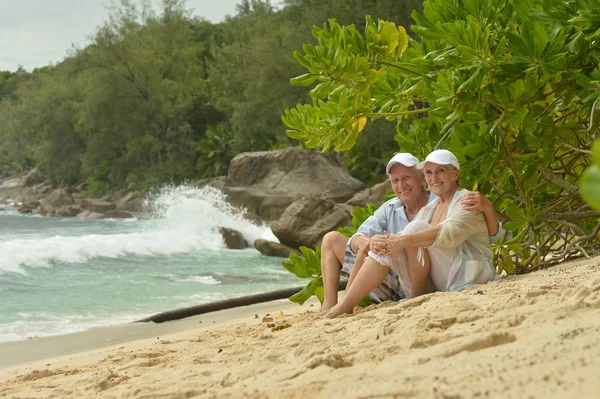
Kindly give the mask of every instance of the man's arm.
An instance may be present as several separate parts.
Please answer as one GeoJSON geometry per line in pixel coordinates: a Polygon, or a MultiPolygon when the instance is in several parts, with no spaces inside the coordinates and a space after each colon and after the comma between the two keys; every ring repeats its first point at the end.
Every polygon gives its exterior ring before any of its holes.
{"type": "Polygon", "coordinates": [[[388,219],[391,212],[391,208],[389,203],[384,203],[381,207],[376,210],[374,214],[365,220],[357,230],[356,234],[351,237],[348,242],[348,248],[351,250],[353,254],[357,254],[362,248],[368,246],[369,244],[370,237],[380,234],[384,234],[388,223],[388,219]]]}

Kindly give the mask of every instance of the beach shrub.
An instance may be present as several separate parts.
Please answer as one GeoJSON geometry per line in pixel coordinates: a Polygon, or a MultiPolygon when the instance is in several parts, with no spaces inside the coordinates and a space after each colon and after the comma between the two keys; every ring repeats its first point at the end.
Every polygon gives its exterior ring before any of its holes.
{"type": "Polygon", "coordinates": [[[414,40],[407,35],[404,28],[385,21],[376,22],[367,16],[364,31],[360,33],[354,25],[342,26],[332,19],[321,27],[312,28],[316,44],[303,44],[302,53],[296,51],[293,56],[308,72],[290,80],[293,85],[310,86],[312,102],[287,109],[282,117],[288,136],[303,141],[308,148],[342,151],[351,150],[364,127],[371,121],[382,118],[396,124],[398,148],[422,158],[433,149],[445,148],[455,153],[461,163],[461,183],[466,187],[476,186],[493,201],[513,238],[494,247],[498,264],[511,266],[509,272],[526,272],[572,258],[599,252],[600,211],[590,209],[581,196],[578,184],[588,200],[595,204],[594,185],[600,175],[595,165],[583,175],[583,171],[594,162],[589,147],[598,133],[599,123],[593,116],[600,97],[600,2],[596,0],[459,0],[427,0],[422,12],[412,11],[414,40]],[[406,130],[401,121],[418,114],[406,130]]]}
{"type": "Polygon", "coordinates": [[[338,228],[338,231],[348,237],[350,237],[356,233],[358,229],[369,217],[373,215],[378,208],[376,204],[369,203],[366,207],[356,206],[350,213],[352,217],[352,226],[347,226],[338,228]]]}
{"type": "Polygon", "coordinates": [[[597,140],[593,146],[593,154],[595,163],[585,170],[580,181],[580,187],[583,197],[590,205],[596,209],[600,209],[600,140],[597,140]]]}
{"type": "Polygon", "coordinates": [[[282,262],[282,264],[285,269],[294,274],[299,278],[310,278],[311,280],[303,290],[291,296],[290,301],[295,302],[301,305],[313,295],[317,296],[320,302],[323,303],[323,282],[321,274],[321,251],[319,246],[315,250],[301,245],[300,250],[303,256],[301,256],[293,252],[289,255],[289,259],[282,262]]]}
{"type": "MultiPolygon", "coordinates": [[[[321,248],[317,246],[315,250],[301,245],[300,249],[302,256],[292,252],[289,256],[288,260],[283,261],[282,265],[287,270],[300,278],[310,278],[311,280],[304,289],[290,297],[290,301],[295,302],[301,305],[313,295],[317,297],[322,305],[324,292],[322,275],[321,270],[321,248]]],[[[374,303],[371,297],[367,295],[359,302],[357,306],[362,307],[370,305],[374,303]]]]}

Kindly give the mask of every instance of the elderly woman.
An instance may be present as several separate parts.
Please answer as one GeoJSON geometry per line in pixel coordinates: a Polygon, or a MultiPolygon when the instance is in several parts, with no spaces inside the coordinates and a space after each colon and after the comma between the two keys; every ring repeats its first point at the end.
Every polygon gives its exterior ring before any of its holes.
{"type": "Polygon", "coordinates": [[[426,182],[429,188],[437,197],[420,210],[412,222],[407,225],[403,232],[396,235],[389,234],[374,236],[371,240],[370,252],[365,265],[350,288],[336,307],[332,308],[326,317],[335,317],[344,313],[349,313],[370,288],[367,284],[360,283],[359,280],[370,281],[366,273],[385,273],[390,267],[398,274],[402,289],[407,297],[414,297],[437,290],[444,291],[456,291],[461,290],[473,284],[485,283],[493,279],[496,274],[492,264],[492,252],[489,247],[488,227],[484,216],[466,208],[460,200],[470,192],[459,188],[458,183],[460,168],[458,161],[452,153],[446,150],[436,150],[429,154],[425,160],[419,164],[418,168],[423,170],[426,182]]]}

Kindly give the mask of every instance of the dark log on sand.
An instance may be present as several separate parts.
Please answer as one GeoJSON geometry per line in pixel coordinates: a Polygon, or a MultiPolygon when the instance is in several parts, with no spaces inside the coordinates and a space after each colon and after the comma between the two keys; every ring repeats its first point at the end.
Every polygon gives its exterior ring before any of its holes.
{"type": "MultiPolygon", "coordinates": [[[[159,323],[176,320],[193,316],[222,310],[239,307],[247,306],[259,303],[267,302],[275,300],[288,298],[305,288],[303,286],[284,289],[234,298],[173,310],[153,315],[144,319],[136,321],[136,323],[143,322],[150,322],[159,323]]],[[[347,282],[341,281],[339,287],[340,290],[345,289],[347,282]]]]}

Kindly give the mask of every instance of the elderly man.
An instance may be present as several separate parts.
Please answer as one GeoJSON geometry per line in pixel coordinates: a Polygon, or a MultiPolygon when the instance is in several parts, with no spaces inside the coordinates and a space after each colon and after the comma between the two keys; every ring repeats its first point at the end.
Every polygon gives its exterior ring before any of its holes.
{"type": "MultiPolygon", "coordinates": [[[[437,198],[425,190],[423,177],[416,167],[419,163],[419,159],[408,153],[398,153],[388,162],[386,170],[396,197],[386,202],[360,226],[355,235],[348,239],[339,232],[329,232],[324,236],[321,252],[321,263],[324,288],[324,299],[320,314],[324,315],[337,304],[340,275],[348,277],[348,290],[370,249],[370,237],[387,233],[396,234],[402,231],[413,219],[420,209],[437,198]]],[[[504,232],[490,201],[480,194],[472,192],[464,196],[461,201],[467,210],[484,213],[491,241],[497,240],[504,232]]],[[[375,302],[390,300],[399,300],[405,297],[396,274],[391,270],[380,285],[369,294],[375,302]]]]}

